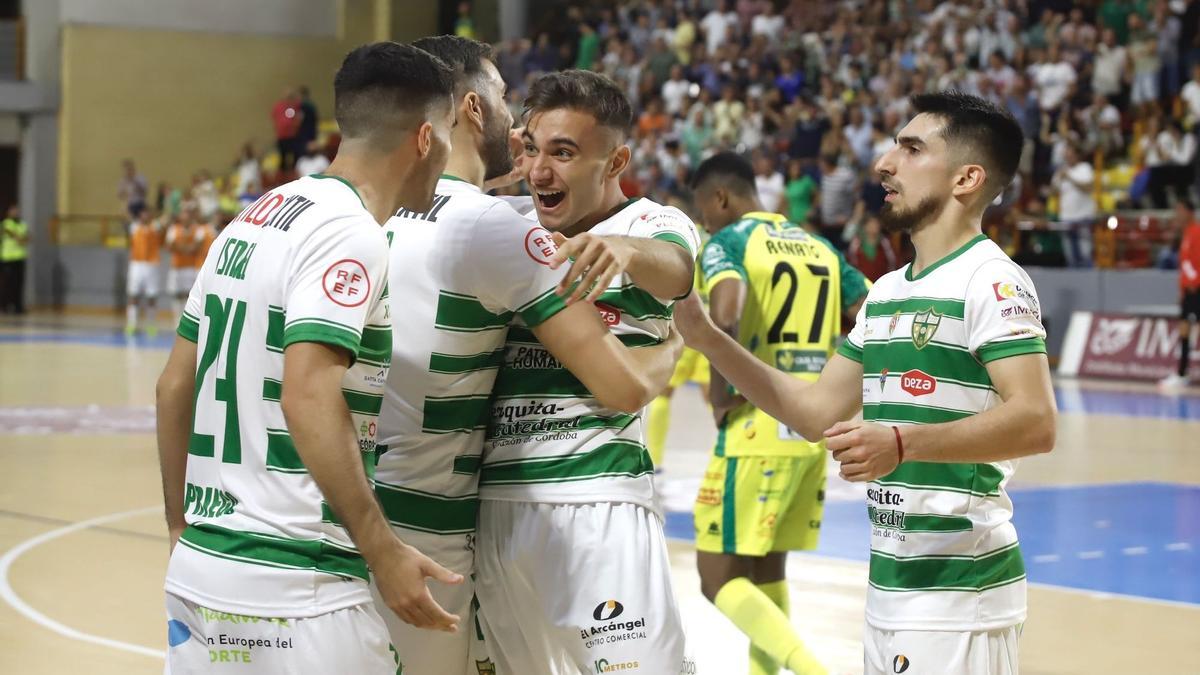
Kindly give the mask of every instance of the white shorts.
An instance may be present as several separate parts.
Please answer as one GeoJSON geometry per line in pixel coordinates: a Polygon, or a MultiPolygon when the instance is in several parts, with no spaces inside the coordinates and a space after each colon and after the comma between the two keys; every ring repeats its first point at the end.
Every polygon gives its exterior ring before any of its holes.
{"type": "Polygon", "coordinates": [[[1014,626],[1004,629],[980,632],[928,631],[889,631],[877,629],[867,625],[864,632],[864,675],[1019,675],[1018,644],[1021,626],[1014,626]]]}
{"type": "Polygon", "coordinates": [[[685,642],[681,619],[672,588],[670,567],[661,519],[648,509],[629,503],[555,504],[485,500],[481,502],[476,560],[480,626],[498,675],[571,675],[628,671],[666,675],[691,672],[694,666],[685,659],[685,642]]]}
{"type": "Polygon", "coordinates": [[[168,292],[172,295],[185,295],[189,293],[197,277],[197,270],[191,267],[177,268],[173,267],[169,269],[167,277],[167,286],[168,292]]]}
{"type": "Polygon", "coordinates": [[[360,673],[372,675],[396,675],[398,661],[382,619],[370,603],[362,604],[309,618],[283,619],[248,617],[210,610],[167,592],[166,596],[168,649],[164,674],[169,675],[186,675],[210,673],[316,675],[332,673],[360,673]]]}
{"type": "Polygon", "coordinates": [[[465,672],[475,675],[474,665],[469,663],[473,632],[477,631],[473,606],[474,597],[472,535],[438,535],[397,528],[392,529],[405,542],[448,569],[464,576],[464,583],[450,586],[433,580],[427,581],[433,598],[445,610],[460,617],[462,621],[457,632],[453,633],[417,628],[403,621],[384,604],[372,577],[371,590],[377,607],[385,622],[393,644],[400,656],[404,675],[460,675],[465,672]]]}
{"type": "Polygon", "coordinates": [[[159,293],[159,267],[158,263],[136,262],[129,263],[127,282],[127,296],[132,297],[146,297],[155,298],[159,293]]]}

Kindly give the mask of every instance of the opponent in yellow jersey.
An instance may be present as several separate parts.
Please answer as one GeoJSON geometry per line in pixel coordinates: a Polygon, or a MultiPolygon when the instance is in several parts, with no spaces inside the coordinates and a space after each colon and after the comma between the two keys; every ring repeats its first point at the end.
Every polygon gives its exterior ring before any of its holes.
{"type": "MultiPolygon", "coordinates": [[[[816,548],[823,507],[826,459],[823,443],[808,441],[744,400],[714,370],[711,375],[710,394],[719,435],[695,505],[697,559],[703,593],[751,639],[750,674],[777,673],[780,667],[803,674],[825,672],[794,631],[787,616],[786,551],[816,548]]],[[[763,362],[803,379],[815,380],[834,351],[843,312],[852,316],[867,293],[867,282],[830,243],[777,214],[764,212],[756,193],[753,170],[746,160],[732,153],[720,153],[700,164],[694,179],[696,204],[712,237],[699,258],[713,321],[763,362]]]]}

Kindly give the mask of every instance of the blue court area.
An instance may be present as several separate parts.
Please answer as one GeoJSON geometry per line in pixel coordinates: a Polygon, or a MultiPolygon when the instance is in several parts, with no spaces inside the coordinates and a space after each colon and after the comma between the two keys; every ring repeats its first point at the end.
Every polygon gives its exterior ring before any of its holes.
{"type": "MultiPolygon", "coordinates": [[[[1010,491],[1029,581],[1094,591],[1200,604],[1200,486],[1151,482],[1021,489],[1010,491]]],[[[866,562],[869,554],[869,529],[864,503],[838,502],[826,504],[818,554],[866,562]]],[[[667,536],[687,540],[694,539],[691,513],[671,512],[667,518],[667,536]]]]}

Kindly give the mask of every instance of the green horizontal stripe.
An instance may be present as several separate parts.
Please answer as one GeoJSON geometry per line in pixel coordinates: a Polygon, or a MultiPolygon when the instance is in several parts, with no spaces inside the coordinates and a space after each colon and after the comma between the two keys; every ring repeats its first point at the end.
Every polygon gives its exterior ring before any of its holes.
{"type": "Polygon", "coordinates": [[[446,497],[381,483],[376,483],[376,494],[389,521],[394,525],[420,531],[441,534],[454,534],[469,533],[475,530],[479,499],[476,495],[461,497],[446,497]]]}
{"type": "Polygon", "coordinates": [[[504,349],[498,349],[494,351],[468,355],[456,355],[437,353],[432,353],[430,358],[429,371],[433,373],[452,374],[461,374],[483,370],[498,368],[504,364],[504,349]]]}
{"type": "Polygon", "coordinates": [[[425,399],[423,410],[423,433],[468,433],[486,428],[490,406],[489,395],[476,396],[446,397],[430,397],[425,399]]]}
{"type": "Polygon", "coordinates": [[[435,326],[440,329],[462,332],[475,332],[506,327],[514,314],[511,311],[498,315],[486,310],[477,298],[441,291],[439,295],[435,319],[435,326]]]}
{"type": "Polygon", "coordinates": [[[650,237],[653,239],[671,242],[680,246],[690,253],[694,255],[691,247],[685,238],[679,234],[674,232],[661,232],[650,237]]]}
{"type": "Polygon", "coordinates": [[[267,429],[268,436],[266,466],[267,470],[289,473],[306,473],[306,468],[300,458],[290,434],[285,430],[279,430],[267,429]]]}
{"type": "Polygon", "coordinates": [[[898,486],[922,489],[944,490],[971,494],[979,496],[999,495],[999,486],[1003,478],[1002,472],[992,464],[940,463],[911,461],[899,465],[896,470],[876,481],[881,486],[898,486]]]}
{"type": "MultiPolygon", "coordinates": [[[[615,335],[623,345],[630,348],[636,348],[660,344],[662,340],[653,336],[638,333],[632,334],[621,334],[615,335]]],[[[522,326],[511,326],[508,332],[507,343],[540,345],[532,331],[522,326]]]]}
{"type": "Polygon", "coordinates": [[[880,589],[906,591],[941,590],[981,591],[1007,584],[1024,578],[1025,570],[1019,546],[1015,543],[1008,547],[978,557],[956,556],[928,556],[901,558],[873,550],[870,561],[869,582],[880,589]]]}
{"type": "Polygon", "coordinates": [[[200,552],[226,559],[284,569],[309,570],[350,578],[368,580],[368,571],[366,563],[357,553],[345,550],[320,540],[301,540],[257,533],[233,530],[209,524],[202,523],[188,526],[180,537],[180,543],[200,552]]]}
{"type": "MultiPolygon", "coordinates": [[[[351,412],[371,416],[378,416],[382,404],[383,396],[342,389],[343,398],[351,412]]],[[[281,400],[282,386],[281,381],[269,378],[265,378],[263,382],[262,397],[265,401],[279,402],[281,400]]]]}
{"type": "Polygon", "coordinates": [[[570,482],[607,477],[636,477],[653,473],[653,465],[649,454],[640,442],[616,440],[603,444],[587,453],[562,457],[520,459],[483,465],[480,485],[491,485],[570,482]]]}
{"type": "Polygon", "coordinates": [[[969,518],[954,516],[946,516],[934,514],[907,514],[904,519],[903,532],[953,532],[970,531],[974,528],[972,522],[969,518]]]}
{"type": "Polygon", "coordinates": [[[390,327],[374,327],[368,326],[363,329],[359,355],[360,360],[374,364],[386,366],[390,364],[392,349],[392,332],[390,327]]]}
{"type": "Polygon", "coordinates": [[[931,310],[946,317],[963,319],[965,314],[965,301],[956,299],[916,298],[906,298],[901,300],[892,300],[866,303],[866,318],[889,317],[898,312],[902,314],[913,314],[931,310]]]}
{"type": "Polygon", "coordinates": [[[841,345],[837,348],[837,353],[845,357],[861,364],[863,361],[863,349],[853,344],[848,339],[843,341],[841,345]]]}
{"type": "Polygon", "coordinates": [[[285,315],[282,309],[277,309],[273,307],[268,309],[268,324],[266,338],[266,347],[269,351],[282,353],[284,347],[285,315]]]}
{"type": "Polygon", "coordinates": [[[867,421],[874,421],[905,422],[917,424],[932,424],[956,421],[977,414],[973,412],[933,407],[928,405],[904,403],[865,403],[863,407],[863,419],[867,421]]]}
{"type": "Polygon", "coordinates": [[[937,344],[930,344],[919,350],[908,339],[884,343],[867,342],[863,350],[863,372],[882,372],[885,368],[891,373],[901,373],[914,369],[921,370],[931,377],[953,379],[976,385],[992,386],[991,380],[982,364],[966,351],[950,348],[937,344]]]}
{"type": "Polygon", "coordinates": [[[542,395],[552,397],[593,398],[591,393],[568,369],[520,369],[507,367],[500,370],[493,388],[496,395],[505,397],[542,395]]]}
{"type": "Polygon", "coordinates": [[[625,316],[640,320],[655,318],[666,319],[671,318],[672,308],[660,302],[651,294],[639,288],[632,286],[626,286],[617,291],[609,290],[603,293],[596,301],[610,306],[620,311],[625,316]]]}
{"type": "Polygon", "coordinates": [[[185,313],[181,315],[176,333],[184,339],[194,343],[198,343],[199,331],[199,320],[185,313]]]}
{"type": "Polygon", "coordinates": [[[290,324],[285,328],[282,342],[283,348],[299,342],[313,342],[341,347],[350,352],[353,360],[357,359],[359,351],[360,339],[358,334],[344,327],[323,323],[304,321],[298,321],[290,324]]]}
{"type": "Polygon", "coordinates": [[[518,313],[526,326],[533,327],[539,325],[566,308],[565,300],[556,293],[555,289],[551,289],[524,306],[518,309],[518,313]]]}
{"type": "Polygon", "coordinates": [[[474,475],[479,471],[482,461],[482,455],[462,455],[454,458],[453,463],[452,473],[467,475],[474,475]]]}
{"type": "Polygon", "coordinates": [[[977,351],[979,360],[986,363],[1013,356],[1029,354],[1046,354],[1046,348],[1044,339],[1040,337],[1030,337],[986,344],[980,347],[977,351]]]}

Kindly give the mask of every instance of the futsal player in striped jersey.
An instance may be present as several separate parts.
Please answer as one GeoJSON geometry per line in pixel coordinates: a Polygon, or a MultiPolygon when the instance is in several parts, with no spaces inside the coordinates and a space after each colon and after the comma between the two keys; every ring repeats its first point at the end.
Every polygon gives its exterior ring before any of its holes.
{"type": "Polygon", "coordinates": [[[1018,672],[1018,641],[1027,610],[1025,573],[1006,488],[1019,458],[1050,451],[1055,443],[1056,413],[1037,295],[1027,274],[981,233],[982,211],[1010,182],[1019,162],[1023,133],[1011,115],[982,99],[957,92],[913,96],[914,117],[899,133],[896,146],[876,161],[887,195],[881,216],[886,227],[910,233],[917,254],[913,263],[880,278],[871,290],[850,335],[814,383],[802,382],[762,363],[712,324],[695,301],[683,302],[675,317],[684,334],[749,401],[812,441],[824,437],[844,479],[868,483],[867,514],[871,524],[871,548],[864,637],[864,671],[870,675],[917,673],[1000,675],[1018,672]],[[863,420],[850,419],[861,409],[863,420]]]}

